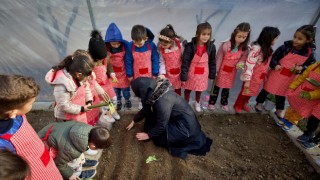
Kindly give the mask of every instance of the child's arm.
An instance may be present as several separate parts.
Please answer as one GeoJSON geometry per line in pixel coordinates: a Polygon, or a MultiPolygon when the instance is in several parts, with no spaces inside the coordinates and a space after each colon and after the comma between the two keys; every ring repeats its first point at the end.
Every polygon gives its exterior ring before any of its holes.
{"type": "Polygon", "coordinates": [[[237,69],[241,69],[242,68],[243,69],[245,62],[248,57],[249,51],[247,46],[246,50],[242,51],[241,57],[240,58],[237,64],[237,69]]]}
{"type": "Polygon", "coordinates": [[[152,42],[150,42],[152,52],[151,53],[152,69],[152,75],[155,77],[157,77],[159,73],[159,56],[156,45],[152,42]]]}
{"type": "Polygon", "coordinates": [[[314,56],[314,50],[316,49],[312,49],[311,53],[309,57],[304,63],[302,66],[302,68],[301,72],[303,72],[305,70],[311,65],[317,62],[316,61],[316,60],[314,56]]]}
{"type": "Polygon", "coordinates": [[[132,49],[133,43],[130,43],[128,46],[128,47],[125,54],[125,65],[126,71],[128,78],[132,78],[133,76],[133,60],[132,49]]]}
{"type": "Polygon", "coordinates": [[[244,70],[241,76],[241,80],[244,81],[250,81],[252,76],[253,70],[254,67],[257,62],[261,56],[260,55],[260,50],[261,50],[259,46],[253,45],[250,49],[250,51],[248,57],[246,61],[246,65],[244,70]]]}
{"type": "Polygon", "coordinates": [[[91,102],[92,105],[93,100],[93,96],[91,91],[89,82],[88,81],[84,82],[86,83],[85,86],[86,84],[85,88],[85,92],[86,104],[88,103],[86,102],[91,102]]]}
{"type": "Polygon", "coordinates": [[[213,43],[212,41],[211,48],[208,65],[209,67],[209,79],[214,79],[216,75],[216,48],[214,44],[213,43]]]}
{"type": "Polygon", "coordinates": [[[274,70],[276,69],[274,68],[278,65],[280,66],[279,60],[280,61],[288,52],[286,52],[286,48],[287,49],[285,45],[281,45],[283,46],[278,47],[274,53],[273,52],[272,58],[270,62],[270,63],[269,67],[274,70]]]}
{"type": "Polygon", "coordinates": [[[105,57],[108,59],[106,59],[107,61],[107,74],[109,74],[111,76],[112,73],[114,73],[113,67],[111,63],[110,56],[105,57]]]}
{"type": "Polygon", "coordinates": [[[289,85],[289,89],[295,90],[297,88],[304,82],[306,81],[306,79],[308,76],[310,72],[317,64],[312,64],[314,65],[309,66],[309,68],[308,68],[300,75],[289,85]]]}
{"type": "Polygon", "coordinates": [[[61,161],[61,159],[60,155],[57,155],[55,159],[54,160],[59,171],[64,179],[68,179],[73,175],[73,171],[71,167],[66,164],[68,163],[57,163],[57,162],[61,161]]]}
{"type": "Polygon", "coordinates": [[[218,73],[220,69],[223,59],[225,55],[228,50],[227,43],[225,42],[223,42],[220,46],[217,53],[216,60],[216,72],[218,73]]]}
{"type": "Polygon", "coordinates": [[[136,122],[138,122],[145,118],[145,114],[143,109],[141,109],[134,117],[133,121],[136,122]]]}
{"type": "Polygon", "coordinates": [[[188,73],[190,65],[191,62],[195,53],[194,53],[192,49],[192,45],[193,44],[189,43],[185,46],[185,49],[183,53],[182,62],[181,71],[180,80],[184,82],[187,81],[188,77],[188,73]]]}
{"type": "Polygon", "coordinates": [[[159,71],[159,75],[163,75],[166,74],[165,62],[162,55],[161,50],[160,48],[159,51],[159,58],[160,64],[159,71]]]}
{"type": "Polygon", "coordinates": [[[82,106],[71,103],[71,95],[69,91],[68,93],[64,85],[55,85],[54,90],[54,94],[53,92],[55,99],[56,103],[61,106],[61,110],[67,113],[74,114],[79,114],[81,111],[81,107],[82,106]]]}

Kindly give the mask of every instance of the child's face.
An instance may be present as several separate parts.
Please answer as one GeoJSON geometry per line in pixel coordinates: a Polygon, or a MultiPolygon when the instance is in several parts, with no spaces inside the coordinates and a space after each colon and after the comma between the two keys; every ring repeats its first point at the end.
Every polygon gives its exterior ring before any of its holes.
{"type": "Polygon", "coordinates": [[[114,48],[119,48],[121,44],[120,42],[110,42],[110,45],[114,48]]]}
{"type": "Polygon", "coordinates": [[[249,32],[240,31],[236,34],[235,38],[235,42],[238,46],[239,45],[244,42],[247,38],[249,32]]]}
{"type": "Polygon", "coordinates": [[[297,48],[295,49],[299,49],[303,48],[303,47],[306,43],[310,42],[304,34],[298,31],[294,34],[293,41],[293,47],[297,48]]]}
{"type": "Polygon", "coordinates": [[[88,80],[88,77],[90,76],[86,76],[81,73],[76,72],[76,79],[79,81],[84,81],[88,80]]]}
{"type": "Polygon", "coordinates": [[[271,46],[273,46],[277,41],[279,36],[278,36],[272,41],[271,46]]]}
{"type": "Polygon", "coordinates": [[[165,49],[169,49],[172,45],[174,43],[170,42],[160,41],[160,46],[165,49]]]}
{"type": "Polygon", "coordinates": [[[146,39],[139,41],[137,41],[133,40],[133,44],[137,47],[139,48],[143,46],[144,46],[145,42],[146,42],[147,38],[146,39]]]}
{"type": "Polygon", "coordinates": [[[204,44],[208,42],[210,40],[211,34],[211,30],[209,29],[205,29],[200,33],[199,42],[200,44],[204,44]]]}
{"type": "Polygon", "coordinates": [[[6,117],[13,119],[17,117],[15,116],[20,116],[25,114],[29,112],[31,109],[36,98],[34,98],[36,97],[32,98],[28,101],[20,108],[8,111],[5,116],[8,116],[6,117]]]}

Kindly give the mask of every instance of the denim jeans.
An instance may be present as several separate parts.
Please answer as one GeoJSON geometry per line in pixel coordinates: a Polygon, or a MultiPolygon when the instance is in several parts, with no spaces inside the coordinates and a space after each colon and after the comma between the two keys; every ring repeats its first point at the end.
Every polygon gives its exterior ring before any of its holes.
{"type": "Polygon", "coordinates": [[[128,88],[114,88],[114,90],[116,94],[118,102],[121,102],[122,96],[121,97],[121,92],[122,90],[122,94],[125,99],[125,100],[129,100],[131,96],[130,93],[130,87],[126,87],[128,88]]]}

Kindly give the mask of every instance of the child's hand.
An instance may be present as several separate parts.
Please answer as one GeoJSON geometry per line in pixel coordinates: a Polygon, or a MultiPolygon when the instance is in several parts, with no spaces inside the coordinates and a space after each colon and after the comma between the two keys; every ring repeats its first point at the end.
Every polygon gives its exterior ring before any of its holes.
{"type": "Polygon", "coordinates": [[[239,62],[238,64],[237,62],[236,69],[240,70],[238,69],[241,69],[243,70],[245,68],[245,64],[243,62],[239,62]]]}
{"type": "Polygon", "coordinates": [[[158,77],[156,76],[152,76],[152,77],[155,81],[158,77]]]}
{"type": "Polygon", "coordinates": [[[81,178],[80,178],[75,174],[73,174],[70,178],[69,176],[69,180],[81,180],[81,178]]]}
{"type": "Polygon", "coordinates": [[[90,103],[89,105],[85,105],[84,108],[84,112],[91,111],[92,109],[87,108],[92,105],[90,103]]]}
{"type": "Polygon", "coordinates": [[[185,81],[182,81],[181,84],[182,87],[186,86],[185,85],[185,81]]]}
{"type": "Polygon", "coordinates": [[[245,88],[249,88],[250,84],[250,81],[245,81],[244,86],[245,88]]]}
{"type": "Polygon", "coordinates": [[[131,130],[135,123],[133,122],[135,121],[131,121],[131,122],[126,128],[128,131],[131,130]]]}
{"type": "Polygon", "coordinates": [[[110,75],[112,79],[112,82],[117,83],[118,81],[116,77],[116,74],[115,73],[111,73],[110,75]]]}
{"type": "Polygon", "coordinates": [[[136,137],[139,141],[144,140],[148,140],[149,138],[148,134],[146,133],[141,132],[143,133],[138,133],[137,132],[136,137]]]}
{"type": "Polygon", "coordinates": [[[158,77],[158,78],[163,79],[165,78],[165,75],[164,74],[160,74],[158,77]]]}
{"type": "Polygon", "coordinates": [[[280,65],[276,65],[275,67],[275,71],[278,71],[282,69],[282,66],[280,65]]]}
{"type": "Polygon", "coordinates": [[[131,82],[133,78],[134,77],[128,77],[128,80],[131,82]]]}

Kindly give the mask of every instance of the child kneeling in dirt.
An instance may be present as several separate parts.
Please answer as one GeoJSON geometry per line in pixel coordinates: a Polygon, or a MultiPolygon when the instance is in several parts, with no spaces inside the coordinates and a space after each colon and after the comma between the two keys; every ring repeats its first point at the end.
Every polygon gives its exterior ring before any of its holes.
{"type": "MultiPolygon", "coordinates": [[[[83,153],[88,150],[88,148],[95,150],[108,148],[111,144],[109,131],[105,128],[101,127],[93,127],[89,125],[79,122],[75,121],[68,121],[66,122],[52,123],[40,130],[38,134],[43,141],[47,144],[50,149],[50,152],[53,154],[55,163],[64,179],[76,180],[80,178],[91,178],[95,176],[96,172],[95,170],[90,170],[82,171],[81,174],[76,172],[81,171],[81,166],[83,162],[83,153]]],[[[96,167],[98,162],[93,160],[85,160],[84,166],[92,167],[96,167]]]]}

